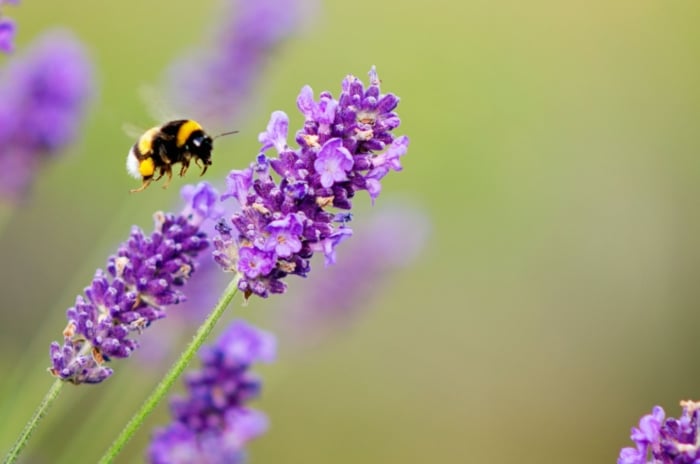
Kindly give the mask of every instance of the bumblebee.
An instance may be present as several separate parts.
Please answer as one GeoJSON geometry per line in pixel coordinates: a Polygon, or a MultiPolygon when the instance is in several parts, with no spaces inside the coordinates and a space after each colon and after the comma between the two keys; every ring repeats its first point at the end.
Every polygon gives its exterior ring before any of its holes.
{"type": "MultiPolygon", "coordinates": [[[[165,176],[167,177],[163,188],[167,188],[172,178],[172,170],[174,165],[180,163],[179,175],[184,176],[193,160],[196,165],[202,168],[201,175],[205,173],[211,164],[211,152],[213,148],[213,138],[207,134],[199,123],[190,119],[182,119],[168,122],[160,126],[154,127],[143,133],[127,154],[126,166],[128,173],[137,179],[142,179],[142,185],[138,188],[130,190],[131,193],[140,192],[147,188],[151,182],[156,181],[165,176]]],[[[219,135],[229,134],[233,131],[219,135]]]]}

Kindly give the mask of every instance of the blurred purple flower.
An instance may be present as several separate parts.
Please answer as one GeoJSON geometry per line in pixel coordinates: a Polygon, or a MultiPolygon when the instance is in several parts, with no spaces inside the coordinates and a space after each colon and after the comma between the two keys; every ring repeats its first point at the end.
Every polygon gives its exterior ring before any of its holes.
{"type": "Polygon", "coordinates": [[[345,328],[371,303],[372,298],[385,288],[384,283],[395,272],[415,261],[427,243],[430,231],[429,220],[422,210],[406,205],[393,204],[371,212],[368,220],[355,224],[354,239],[340,251],[342,257],[337,264],[320,273],[311,275],[308,284],[291,292],[291,298],[285,300],[285,310],[280,322],[280,334],[288,335],[296,345],[312,345],[345,328]]]}
{"type": "Polygon", "coordinates": [[[199,227],[205,220],[216,219],[218,209],[214,206],[218,194],[208,183],[200,183],[193,193],[191,186],[185,189],[182,196],[191,200],[180,215],[155,213],[155,231],[147,236],[138,228],[134,226],[129,240],[120,246],[117,253],[109,258],[106,272],[98,270],[90,286],[85,289],[85,296],[78,296],[75,305],[67,310],[68,323],[64,331],[64,344],[52,343],[50,350],[52,366],[49,370],[56,377],[75,384],[101,382],[111,375],[113,371],[104,364],[114,358],[127,358],[139,345],[130,335],[140,333],[154,321],[166,316],[166,307],[186,301],[180,289],[187,281],[198,265],[197,256],[209,246],[206,235],[199,227]],[[210,206],[194,205],[192,199],[210,198],[210,206]]]}
{"type": "Polygon", "coordinates": [[[10,19],[6,18],[0,18],[0,51],[7,53],[11,53],[14,49],[14,40],[16,32],[16,26],[15,22],[10,19]]]}
{"type": "Polygon", "coordinates": [[[243,462],[245,443],[263,434],[268,428],[266,415],[245,406],[248,402],[259,396],[261,385],[259,378],[249,372],[250,365],[257,362],[272,362],[276,354],[276,342],[272,335],[240,321],[234,321],[213,346],[204,347],[200,352],[202,369],[186,374],[185,382],[188,393],[187,397],[174,397],[171,401],[171,413],[174,421],[168,426],[155,431],[148,452],[148,461],[154,464],[200,463],[205,464],[234,464],[243,462]]]}
{"type": "Polygon", "coordinates": [[[651,414],[644,416],[640,421],[638,427],[632,427],[631,438],[635,443],[635,448],[628,447],[621,450],[618,460],[618,464],[694,464],[700,461],[700,445],[698,431],[700,424],[698,420],[698,412],[700,408],[700,403],[691,401],[681,401],[683,411],[680,419],[670,418],[665,418],[664,410],[658,406],[654,407],[651,414]]]}
{"type": "Polygon", "coordinates": [[[45,34],[21,56],[13,58],[0,76],[0,162],[4,168],[0,171],[0,196],[16,200],[24,194],[30,185],[38,169],[46,159],[54,157],[76,139],[85,114],[86,105],[93,92],[92,65],[83,46],[77,38],[64,31],[52,31],[45,34]]]}
{"type": "Polygon", "coordinates": [[[243,274],[238,287],[248,299],[253,293],[265,298],[271,293],[282,293],[287,288],[283,280],[289,273],[305,277],[310,269],[310,259],[317,250],[324,253],[328,265],[335,261],[335,247],[353,233],[345,224],[346,218],[336,221],[336,215],[325,209],[331,207],[348,210],[352,207],[351,200],[357,191],[368,190],[373,201],[380,193],[379,181],[391,170],[401,170],[398,158],[407,152],[408,138],[404,136],[395,138],[392,131],[399,126],[400,120],[394,110],[400,101],[394,94],[381,94],[376,71],[373,66],[369,74],[371,82],[367,88],[355,76],[348,76],[343,80],[340,98],[336,101],[329,92],[322,92],[315,102],[311,88],[305,85],[297,100],[297,105],[307,121],[295,137],[301,148],[292,151],[287,144],[288,117],[281,111],[274,112],[265,132],[259,136],[263,152],[246,170],[230,172],[228,180],[228,188],[222,199],[232,197],[238,200],[242,209],[231,218],[230,224],[222,219],[217,226],[219,236],[214,238],[215,258],[224,270],[243,274]],[[263,151],[274,147],[279,157],[268,158],[263,151]],[[270,167],[282,178],[279,183],[272,178],[270,167]]]}
{"type": "MultiPolygon", "coordinates": [[[[0,52],[11,53],[14,49],[14,40],[17,28],[15,22],[8,18],[2,17],[2,13],[0,13],[0,52]]],[[[19,0],[0,0],[0,7],[6,4],[11,4],[15,5],[19,3],[19,0]]]]}
{"type": "Polygon", "coordinates": [[[314,0],[259,0],[255,1],[239,0],[227,5],[226,11],[221,12],[215,39],[216,45],[199,48],[173,64],[169,73],[169,99],[177,111],[203,120],[229,124],[233,118],[243,115],[242,108],[254,92],[254,88],[273,54],[288,38],[301,31],[313,8],[314,0]]]}

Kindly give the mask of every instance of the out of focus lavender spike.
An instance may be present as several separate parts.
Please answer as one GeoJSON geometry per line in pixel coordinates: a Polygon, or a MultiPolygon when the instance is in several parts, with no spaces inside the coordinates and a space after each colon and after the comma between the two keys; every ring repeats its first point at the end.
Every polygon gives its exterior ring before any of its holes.
{"type": "Polygon", "coordinates": [[[210,124],[230,125],[234,119],[243,116],[243,109],[250,101],[267,65],[286,40],[302,32],[312,16],[316,0],[238,0],[227,3],[219,15],[212,43],[195,49],[172,65],[168,74],[168,100],[176,112],[206,121],[210,124]]]}
{"type": "Polygon", "coordinates": [[[188,372],[185,378],[186,396],[176,396],[171,399],[171,413],[173,420],[167,427],[156,430],[148,450],[148,459],[151,464],[196,463],[219,464],[238,464],[244,462],[245,455],[244,444],[266,432],[268,425],[265,414],[248,407],[247,403],[258,396],[262,386],[260,379],[249,371],[252,364],[260,362],[273,362],[276,355],[276,342],[273,335],[241,321],[234,321],[223,333],[215,344],[203,347],[199,353],[202,363],[202,369],[188,372]]]}
{"type": "Polygon", "coordinates": [[[417,259],[427,244],[431,226],[426,213],[419,208],[404,204],[392,203],[371,211],[360,221],[353,222],[354,237],[338,252],[339,257],[336,264],[327,268],[322,272],[310,275],[308,281],[290,291],[290,298],[285,300],[279,318],[279,335],[298,347],[311,346],[345,330],[365,311],[377,294],[385,290],[387,281],[404,267],[409,266],[417,259]]]}
{"type": "MultiPolygon", "coordinates": [[[[60,30],[46,32],[21,55],[12,57],[0,74],[0,164],[4,167],[0,172],[0,199],[16,201],[22,198],[27,192],[42,166],[47,160],[65,152],[66,148],[77,140],[84,120],[88,101],[94,93],[93,65],[82,43],[70,33],[60,30]]],[[[0,19],[0,42],[2,39],[2,24],[0,19]]]]}

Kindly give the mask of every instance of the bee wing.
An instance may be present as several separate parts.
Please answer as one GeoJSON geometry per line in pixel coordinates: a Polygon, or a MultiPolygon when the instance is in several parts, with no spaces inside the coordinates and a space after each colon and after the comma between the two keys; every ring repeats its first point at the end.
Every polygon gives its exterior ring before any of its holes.
{"type": "Polygon", "coordinates": [[[129,123],[123,123],[122,128],[123,132],[132,139],[137,140],[145,133],[146,129],[141,128],[133,124],[129,123]]]}
{"type": "Polygon", "coordinates": [[[188,118],[180,114],[170,105],[166,101],[162,93],[155,87],[151,85],[142,84],[139,89],[139,93],[142,99],[145,103],[150,114],[156,121],[171,121],[181,119],[186,119],[188,118]]]}

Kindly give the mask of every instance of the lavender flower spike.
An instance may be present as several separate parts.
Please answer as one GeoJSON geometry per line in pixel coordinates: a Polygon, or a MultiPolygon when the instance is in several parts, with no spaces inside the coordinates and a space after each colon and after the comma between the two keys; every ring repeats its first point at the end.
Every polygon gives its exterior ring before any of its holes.
{"type": "Polygon", "coordinates": [[[50,352],[53,367],[48,370],[56,377],[75,384],[101,382],[113,373],[105,364],[113,358],[127,358],[139,345],[131,336],[135,333],[140,333],[155,320],[165,317],[167,307],[185,301],[185,296],[180,290],[198,266],[197,257],[208,245],[207,235],[199,229],[204,220],[217,218],[220,212],[215,203],[218,194],[208,183],[200,183],[196,188],[188,187],[183,188],[183,196],[188,204],[179,215],[155,213],[155,231],[147,237],[137,226],[133,228],[129,240],[121,245],[116,254],[109,258],[106,272],[98,269],[90,286],[86,288],[84,296],[78,296],[75,305],[67,310],[68,323],[63,333],[64,341],[62,346],[55,342],[51,344],[50,352]]]}
{"type": "Polygon", "coordinates": [[[640,421],[638,427],[632,428],[631,437],[635,444],[634,448],[628,447],[621,450],[617,463],[622,464],[694,464],[700,461],[700,436],[698,435],[700,402],[682,401],[681,405],[684,411],[679,419],[671,418],[665,418],[665,414],[662,408],[658,406],[654,407],[652,413],[643,417],[640,421]]]}
{"type": "Polygon", "coordinates": [[[274,360],[277,343],[272,335],[240,321],[234,321],[213,346],[201,348],[200,355],[203,365],[201,370],[187,374],[185,382],[188,392],[188,397],[176,397],[171,400],[171,411],[174,421],[168,426],[155,432],[148,451],[148,460],[153,464],[181,464],[192,463],[217,464],[235,464],[244,462],[244,445],[249,441],[263,434],[267,429],[267,419],[265,415],[246,406],[248,402],[258,396],[261,388],[261,381],[248,371],[252,363],[259,362],[270,362],[274,360]]]}
{"type": "Polygon", "coordinates": [[[174,63],[169,73],[169,101],[174,102],[176,109],[196,118],[228,124],[231,119],[242,116],[241,109],[249,99],[264,69],[274,54],[288,38],[304,30],[304,26],[315,6],[315,0],[259,0],[253,1],[239,0],[233,2],[219,15],[222,20],[216,29],[216,45],[196,49],[188,56],[174,63]]]}
{"type": "Polygon", "coordinates": [[[305,277],[310,269],[310,259],[314,252],[322,250],[329,265],[335,260],[335,247],[353,233],[344,220],[338,222],[330,207],[349,211],[352,207],[351,200],[358,191],[367,190],[373,202],[381,190],[381,180],[388,172],[401,170],[400,158],[407,152],[408,137],[395,137],[393,132],[401,123],[394,110],[400,101],[394,94],[381,94],[375,67],[370,70],[370,84],[366,87],[355,76],[347,76],[343,82],[341,94],[337,100],[328,92],[322,92],[316,101],[310,87],[304,86],[297,100],[297,106],[305,118],[304,126],[295,136],[300,148],[294,150],[287,145],[288,116],[279,110],[273,113],[266,131],[259,136],[263,151],[248,169],[231,172],[228,179],[228,188],[222,199],[232,197],[238,200],[242,209],[233,215],[230,222],[222,221],[217,226],[220,235],[214,239],[216,261],[227,271],[243,274],[239,286],[247,299],[252,293],[266,298],[270,293],[283,293],[287,287],[282,280],[290,273],[305,277]],[[264,151],[274,147],[277,152],[277,157],[268,157],[264,151]],[[279,183],[273,178],[272,171],[280,177],[279,183]]]}
{"type": "MultiPolygon", "coordinates": [[[[16,32],[16,27],[15,22],[8,18],[3,17],[0,12],[0,52],[11,53],[14,49],[14,40],[16,32]]],[[[19,0],[0,0],[0,8],[5,4],[17,4],[19,0]]]]}
{"type": "Polygon", "coordinates": [[[418,208],[406,205],[382,205],[354,225],[354,239],[339,252],[340,258],[337,264],[321,273],[310,276],[308,284],[298,288],[285,299],[285,310],[280,320],[282,325],[279,332],[288,336],[300,346],[312,346],[349,327],[371,304],[378,291],[386,288],[385,282],[391,279],[392,274],[412,263],[426,246],[430,231],[430,223],[426,213],[418,208]]]}
{"type": "Polygon", "coordinates": [[[10,19],[6,18],[0,18],[0,51],[7,53],[11,53],[14,49],[14,40],[16,32],[16,26],[15,22],[10,19]]]}
{"type": "MultiPolygon", "coordinates": [[[[26,192],[42,164],[59,153],[76,140],[85,115],[86,106],[93,92],[93,66],[81,42],[66,31],[51,31],[46,33],[21,56],[14,57],[0,76],[0,163],[4,167],[0,172],[0,198],[16,200],[26,192]]],[[[0,42],[3,34],[0,20],[0,42]]]]}

